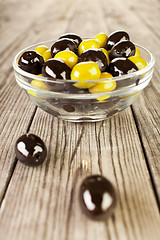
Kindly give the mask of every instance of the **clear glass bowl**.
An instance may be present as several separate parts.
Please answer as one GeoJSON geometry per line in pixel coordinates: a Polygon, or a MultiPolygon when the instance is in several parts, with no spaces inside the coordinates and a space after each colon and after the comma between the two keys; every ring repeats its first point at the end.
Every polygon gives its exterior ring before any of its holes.
{"type": "MultiPolygon", "coordinates": [[[[99,93],[92,94],[85,90],[77,88],[78,92],[75,91],[75,87],[73,88],[73,84],[77,82],[72,80],[63,80],[55,79],[55,88],[50,90],[46,90],[35,87],[31,85],[32,80],[35,79],[38,81],[48,82],[54,80],[48,78],[39,76],[23,71],[18,65],[18,61],[22,53],[27,50],[34,50],[37,46],[41,45],[45,45],[51,47],[54,42],[54,40],[36,44],[28,47],[19,52],[15,57],[13,61],[13,66],[16,80],[18,84],[40,108],[49,113],[64,120],[75,122],[91,122],[100,121],[110,117],[114,115],[123,110],[133,103],[133,102],[145,87],[147,86],[151,79],[153,74],[153,69],[155,61],[154,57],[148,50],[143,47],[136,44],[141,53],[141,57],[145,59],[147,63],[147,66],[141,70],[121,76],[112,78],[116,81],[117,86],[115,90],[109,92],[99,93]],[[108,96],[103,100],[97,100],[102,96],[108,96]]],[[[111,78],[107,79],[87,80],[92,82],[105,81],[110,81],[111,78]]]]}

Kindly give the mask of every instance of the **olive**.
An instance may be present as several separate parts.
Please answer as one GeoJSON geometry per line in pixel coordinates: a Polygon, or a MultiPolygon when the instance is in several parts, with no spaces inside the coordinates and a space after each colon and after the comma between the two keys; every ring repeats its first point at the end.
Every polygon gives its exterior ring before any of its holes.
{"type": "Polygon", "coordinates": [[[110,55],[109,53],[110,60],[114,59],[115,58],[123,57],[127,58],[131,56],[134,56],[135,54],[135,45],[130,41],[125,41],[127,40],[123,41],[122,41],[115,44],[111,50],[110,55]]]}
{"type": "Polygon", "coordinates": [[[132,56],[128,58],[128,59],[134,63],[137,67],[139,70],[140,70],[146,67],[147,66],[147,62],[142,58],[138,56],[132,56]]]}
{"type": "Polygon", "coordinates": [[[107,63],[107,59],[105,54],[99,49],[89,49],[85,51],[84,51],[79,58],[79,62],[92,61],[97,63],[99,67],[99,68],[101,71],[105,71],[108,64],[107,63]]]}
{"type": "Polygon", "coordinates": [[[56,79],[62,79],[67,80],[65,79],[70,79],[70,77],[71,69],[67,66],[68,65],[61,60],[57,59],[50,59],[44,63],[42,70],[42,76],[46,77],[50,77],[53,78],[53,81],[49,80],[50,81],[46,81],[46,85],[49,87],[53,87],[55,91],[61,91],[65,90],[66,84],[64,83],[56,83],[56,79]]]}
{"type": "Polygon", "coordinates": [[[66,63],[65,64],[62,60],[56,59],[50,59],[44,63],[42,70],[42,76],[47,77],[51,77],[55,79],[70,79],[70,71],[71,71],[69,67],[68,67],[66,63]]]}
{"type": "Polygon", "coordinates": [[[78,52],[79,56],[85,51],[92,48],[97,48],[95,49],[100,48],[99,44],[96,40],[92,39],[85,39],[87,40],[83,40],[79,46],[78,48],[78,52]]]}
{"type": "MultiPolygon", "coordinates": [[[[131,61],[127,58],[116,58],[112,60],[109,65],[109,71],[112,75],[113,76],[120,76],[126,74],[132,73],[138,70],[137,66],[131,61]]],[[[130,77],[130,78],[122,80],[117,81],[117,88],[123,87],[134,83],[139,79],[136,77],[130,77]]]]}
{"type": "Polygon", "coordinates": [[[79,195],[80,205],[82,209],[87,216],[93,220],[96,220],[105,221],[110,217],[114,210],[116,206],[117,200],[116,193],[114,188],[110,181],[105,178],[105,177],[98,175],[92,175],[90,176],[89,176],[83,180],[80,186],[79,195]]]}
{"type": "Polygon", "coordinates": [[[124,31],[116,31],[112,33],[108,36],[108,38],[106,43],[106,47],[104,47],[108,50],[112,50],[110,49],[118,42],[125,40],[130,40],[128,33],[124,31]]]}
{"type": "Polygon", "coordinates": [[[51,58],[52,58],[51,54],[51,50],[46,50],[42,55],[43,58],[45,62],[51,58]]]}
{"type": "Polygon", "coordinates": [[[73,67],[78,61],[78,57],[74,52],[67,50],[63,50],[65,51],[61,51],[56,54],[54,58],[57,59],[59,59],[66,63],[70,68],[74,68],[73,67]]]}
{"type": "Polygon", "coordinates": [[[102,32],[98,34],[93,38],[97,41],[98,41],[100,47],[103,48],[106,46],[106,42],[108,38],[108,36],[104,33],[102,32]]]}
{"type": "Polygon", "coordinates": [[[109,56],[109,52],[104,48],[100,48],[100,49],[105,55],[107,59],[107,63],[109,66],[110,61],[109,56]]]}
{"type": "Polygon", "coordinates": [[[135,49],[135,55],[134,56],[142,57],[141,56],[140,51],[136,46],[135,49]]]}
{"type": "Polygon", "coordinates": [[[37,52],[41,55],[46,51],[50,49],[49,48],[43,45],[38,46],[35,50],[37,52]]]}
{"type": "Polygon", "coordinates": [[[99,80],[97,81],[96,85],[92,86],[94,87],[89,88],[89,92],[92,93],[101,93],[114,90],[116,87],[116,82],[113,80],[112,79],[110,80],[107,78],[113,78],[113,77],[110,73],[106,72],[103,72],[102,74],[101,72],[100,79],[107,79],[105,80],[101,80],[103,81],[99,80]]]}
{"type": "MultiPolygon", "coordinates": [[[[31,85],[38,88],[46,90],[50,90],[48,86],[41,80],[37,79],[33,79],[35,80],[32,80],[31,85]]],[[[42,74],[39,74],[39,76],[42,76],[42,74]]]]}
{"type": "Polygon", "coordinates": [[[42,66],[44,62],[43,58],[40,54],[35,51],[25,51],[21,56],[18,62],[19,67],[25,71],[30,73],[35,74],[37,75],[41,73],[42,69],[42,66]]]}
{"type": "MultiPolygon", "coordinates": [[[[50,89],[43,81],[38,79],[34,79],[33,81],[32,79],[31,85],[38,88],[46,90],[50,90],[50,89]]],[[[28,90],[27,91],[28,94],[38,98],[43,99],[42,97],[38,96],[37,97],[37,92],[33,90],[30,89],[28,90]]],[[[42,74],[37,75],[40,76],[42,76],[42,74]]]]}
{"type": "Polygon", "coordinates": [[[77,47],[76,43],[72,40],[67,38],[63,38],[58,40],[52,45],[51,50],[51,54],[53,58],[58,52],[65,50],[69,50],[72,51],[76,53],[77,51],[77,47]]]}
{"type": "Polygon", "coordinates": [[[68,38],[74,40],[75,44],[76,42],[77,48],[79,45],[82,41],[81,37],[74,33],[68,33],[61,35],[59,39],[66,38],[68,38]]]}
{"type": "Polygon", "coordinates": [[[138,69],[137,67],[133,62],[126,58],[116,58],[112,60],[109,65],[109,71],[112,75],[113,76],[119,76],[130,73],[137,71],[138,69]]]}
{"type": "MultiPolygon", "coordinates": [[[[112,80],[114,79],[109,80],[108,78],[113,78],[113,77],[110,73],[106,72],[103,72],[102,74],[101,72],[100,79],[107,79],[105,80],[101,80],[103,81],[99,80],[97,81],[96,85],[92,86],[94,87],[89,88],[89,92],[92,93],[100,93],[112,91],[116,88],[116,81],[112,80]]],[[[105,95],[97,97],[97,101],[98,99],[100,103],[101,102],[109,98],[110,96],[111,95],[106,95],[104,96],[105,95]]]]}
{"type": "Polygon", "coordinates": [[[71,80],[80,80],[72,85],[76,86],[74,87],[81,88],[89,88],[95,85],[95,82],[89,82],[84,80],[92,80],[99,79],[101,72],[98,66],[95,62],[89,61],[87,62],[83,62],[76,64],[73,68],[71,72],[71,80]]]}
{"type": "Polygon", "coordinates": [[[37,166],[41,164],[45,160],[47,153],[47,149],[42,139],[37,136],[33,134],[26,134],[22,136],[16,141],[15,150],[16,156],[20,162],[21,162],[26,165],[31,166],[37,166]]]}

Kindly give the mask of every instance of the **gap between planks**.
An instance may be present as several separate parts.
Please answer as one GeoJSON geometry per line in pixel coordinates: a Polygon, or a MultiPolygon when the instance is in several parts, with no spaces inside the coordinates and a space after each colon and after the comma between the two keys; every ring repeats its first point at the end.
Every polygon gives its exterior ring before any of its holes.
{"type": "MultiPolygon", "coordinates": [[[[11,180],[14,173],[14,171],[16,167],[18,160],[16,157],[15,158],[12,165],[10,172],[10,173],[6,182],[6,186],[4,190],[3,194],[0,200],[0,209],[3,203],[3,201],[7,192],[7,190],[9,186],[11,180]]],[[[26,130],[26,133],[28,133],[32,124],[34,117],[36,113],[38,107],[36,105],[35,108],[32,114],[26,130]]]]}
{"type": "Polygon", "coordinates": [[[152,171],[150,167],[150,165],[148,161],[147,155],[145,149],[142,139],[141,133],[139,129],[138,124],[137,118],[133,108],[131,104],[131,109],[133,116],[133,117],[136,127],[139,138],[143,152],[146,163],[147,168],[149,173],[150,178],[153,189],[153,190],[157,204],[159,211],[160,209],[160,201],[156,187],[156,186],[153,175],[152,176],[152,171]]]}

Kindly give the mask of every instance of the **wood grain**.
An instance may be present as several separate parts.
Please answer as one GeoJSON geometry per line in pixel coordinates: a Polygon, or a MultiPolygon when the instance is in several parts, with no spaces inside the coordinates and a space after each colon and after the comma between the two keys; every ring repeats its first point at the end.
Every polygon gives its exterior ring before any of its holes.
{"type": "MultiPolygon", "coordinates": [[[[33,39],[39,41],[42,36],[48,33],[50,28],[47,24],[51,15],[53,12],[53,23],[56,19],[60,19],[58,27],[53,30],[50,34],[55,36],[57,34],[64,28],[64,32],[66,27],[67,21],[66,19],[70,17],[70,11],[63,17],[66,9],[62,6],[61,11],[57,11],[57,7],[54,8],[54,12],[51,7],[46,10],[49,15],[49,17],[44,18],[44,14],[48,16],[45,12],[37,19],[37,25],[34,26],[37,27],[39,34],[35,33],[31,26],[33,24],[31,21],[30,31],[28,31],[28,27],[24,30],[28,32],[27,38],[23,38],[23,42],[21,37],[19,42],[14,41],[11,48],[6,54],[6,56],[3,56],[3,61],[1,67],[1,76],[0,81],[1,85],[0,92],[0,108],[1,112],[0,133],[1,144],[0,155],[1,156],[0,167],[1,180],[0,183],[0,202],[3,195],[6,187],[11,176],[13,167],[15,163],[14,152],[14,145],[12,142],[13,138],[15,139],[23,133],[25,133],[27,129],[35,109],[34,105],[29,99],[25,93],[21,90],[15,81],[15,78],[13,74],[13,70],[11,64],[14,56],[17,52],[25,47],[27,42],[31,44],[33,43],[33,39]],[[46,25],[45,31],[41,32],[41,28],[45,26],[46,25]],[[6,63],[6,59],[7,57],[7,65],[6,63]],[[46,22],[43,20],[46,19],[46,22]]],[[[71,1],[67,1],[66,7],[70,7],[71,9],[75,6],[70,5],[71,1]]],[[[25,26],[21,25],[22,28],[21,33],[23,33],[25,26]]],[[[59,4],[61,3],[59,0],[59,4]]],[[[51,3],[54,4],[54,2],[51,3]]]]}
{"type": "MultiPolygon", "coordinates": [[[[114,5],[111,5],[109,9],[107,7],[104,0],[102,0],[101,3],[104,19],[111,32],[117,29],[126,29],[129,33],[132,25],[131,40],[145,47],[150,50],[157,60],[155,66],[155,70],[151,82],[138,98],[133,104],[133,109],[137,124],[141,138],[149,164],[154,183],[156,184],[157,196],[160,201],[160,188],[159,184],[160,180],[160,165],[158,161],[160,155],[159,152],[160,140],[159,127],[160,103],[160,83],[159,78],[160,70],[160,64],[158,60],[160,57],[160,53],[156,50],[160,40],[158,36],[154,34],[156,29],[148,28],[148,24],[146,24],[146,21],[142,21],[136,11],[133,11],[131,1],[123,0],[124,4],[119,4],[119,0],[113,0],[114,5]],[[120,6],[114,10],[115,5],[120,6]],[[127,9],[127,15],[126,12],[126,7],[127,9]]],[[[152,1],[145,1],[142,3],[139,4],[144,6],[144,2],[145,2],[145,11],[140,12],[142,16],[147,17],[148,14],[152,15],[150,10],[155,7],[152,1]]],[[[152,21],[153,17],[151,15],[151,19],[150,23],[153,27],[158,25],[152,21]]],[[[160,17],[156,15],[157,11],[154,16],[157,16],[157,21],[160,20],[160,17]]],[[[149,21],[148,17],[147,22],[149,21]]],[[[138,4],[138,8],[140,7],[138,4]]]]}
{"type": "Polygon", "coordinates": [[[38,168],[32,168],[26,167],[18,162],[3,203],[1,215],[1,229],[6,239],[26,239],[96,239],[101,235],[101,239],[106,239],[107,235],[114,236],[114,239],[152,239],[158,239],[159,230],[158,219],[158,213],[156,204],[152,189],[150,180],[143,153],[136,128],[134,124],[128,124],[133,118],[132,113],[128,109],[121,114],[107,121],[93,124],[79,124],[69,123],[53,118],[41,110],[38,110],[32,124],[30,131],[40,136],[45,141],[48,148],[48,157],[42,166],[38,168]],[[91,174],[102,174],[113,182],[116,188],[119,199],[117,208],[114,217],[104,224],[90,221],[82,214],[79,204],[78,195],[79,185],[84,177],[91,174]]]}
{"type": "MultiPolygon", "coordinates": [[[[40,1],[39,13],[33,8],[38,4],[37,0],[33,3],[28,0],[26,5],[22,7],[25,20],[16,28],[15,23],[22,20],[23,14],[17,12],[12,18],[11,28],[17,33],[14,39],[6,37],[12,35],[6,30],[4,39],[8,41],[4,44],[1,65],[1,84],[2,88],[0,97],[1,121],[0,125],[1,143],[0,184],[2,203],[0,211],[0,239],[30,240],[34,239],[85,240],[90,239],[135,240],[158,240],[160,235],[158,210],[147,162],[153,169],[152,173],[156,183],[155,187],[157,188],[159,178],[158,173],[159,167],[156,161],[158,154],[158,92],[157,88],[159,71],[159,65],[156,65],[154,78],[150,85],[133,105],[133,109],[129,108],[120,114],[110,119],[97,123],[89,123],[79,124],[64,122],[53,117],[39,109],[35,112],[34,106],[15,83],[12,70],[4,61],[11,62],[15,53],[26,46],[35,42],[56,38],[64,32],[75,32],[83,36],[93,37],[97,32],[103,31],[107,33],[120,28],[126,29],[137,42],[147,47],[154,52],[156,57],[160,56],[153,43],[158,44],[158,37],[155,33],[155,28],[147,27],[151,24],[148,18],[146,23],[141,19],[149,15],[149,5],[143,13],[141,18],[136,18],[136,10],[137,0],[134,5],[127,1],[114,0],[108,5],[106,1],[90,0],[86,1],[82,0],[72,1],[54,0],[40,1]],[[81,211],[78,198],[79,186],[83,178],[91,174],[101,174],[110,179],[116,188],[118,196],[118,204],[114,215],[106,222],[94,222],[88,219],[81,211]],[[14,158],[14,143],[19,136],[26,131],[29,126],[29,132],[37,134],[45,141],[48,149],[48,155],[45,162],[37,168],[31,168],[24,166],[14,158]],[[28,14],[24,13],[27,9],[31,11],[30,20],[26,22],[28,14]],[[142,38],[141,28],[145,30],[142,38]],[[147,35],[152,34],[152,41],[147,35]],[[26,31],[28,36],[23,37],[26,31]]],[[[8,0],[5,6],[5,17],[10,16],[10,11],[6,5],[12,2],[8,0]]],[[[14,0],[13,8],[17,8],[17,1],[14,0]]],[[[11,25],[6,22],[4,26],[11,25]]],[[[2,21],[5,19],[3,14],[2,21]]]]}

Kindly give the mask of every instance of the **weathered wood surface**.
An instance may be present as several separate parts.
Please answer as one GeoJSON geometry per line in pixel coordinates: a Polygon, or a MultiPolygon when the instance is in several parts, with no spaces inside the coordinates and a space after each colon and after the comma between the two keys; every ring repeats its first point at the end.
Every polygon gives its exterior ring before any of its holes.
{"type": "Polygon", "coordinates": [[[61,121],[36,108],[16,84],[11,65],[14,55],[20,50],[28,45],[36,42],[55,38],[64,32],[75,32],[83,36],[93,36],[98,32],[103,31],[107,33],[119,29],[127,29],[134,41],[150,49],[156,57],[160,57],[157,48],[159,40],[158,7],[158,1],[144,1],[114,0],[110,2],[103,0],[91,0],[87,1],[81,0],[74,1],[70,0],[64,1],[60,0],[8,1],[1,1],[0,27],[1,58],[0,62],[1,70],[0,114],[1,118],[0,125],[1,140],[0,158],[0,200],[1,204],[0,219],[0,239],[8,240],[13,239],[19,240],[64,239],[72,240],[87,239],[119,239],[128,240],[133,239],[158,240],[160,235],[158,210],[155,190],[159,195],[160,169],[158,162],[159,154],[159,131],[158,127],[159,119],[159,61],[156,62],[154,75],[152,81],[130,108],[118,115],[108,120],[96,123],[75,124],[61,121]],[[87,219],[80,210],[78,199],[79,184],[84,177],[93,173],[102,174],[112,181],[117,190],[119,200],[114,216],[106,223],[98,223],[87,219]],[[15,159],[14,150],[14,145],[16,138],[28,130],[38,135],[45,141],[48,148],[48,157],[42,166],[33,169],[24,166],[15,159]]]}

